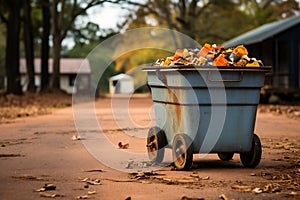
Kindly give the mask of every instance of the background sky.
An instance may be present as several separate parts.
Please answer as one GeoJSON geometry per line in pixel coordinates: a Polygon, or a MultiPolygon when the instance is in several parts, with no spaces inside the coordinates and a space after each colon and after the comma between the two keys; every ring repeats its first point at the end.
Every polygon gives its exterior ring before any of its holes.
{"type": "Polygon", "coordinates": [[[118,22],[121,23],[125,20],[127,15],[131,12],[127,11],[129,10],[123,9],[119,6],[121,5],[104,4],[103,7],[100,7],[92,8],[89,10],[88,11],[89,16],[89,20],[94,23],[99,24],[100,28],[103,29],[110,28],[115,29],[117,28],[117,24],[118,22]]]}
{"type": "MultiPolygon", "coordinates": [[[[130,13],[127,9],[122,9],[120,5],[114,5],[109,3],[105,3],[102,7],[90,8],[92,9],[88,10],[89,18],[90,21],[99,25],[101,29],[111,28],[116,30],[117,26],[117,22],[122,23],[126,18],[126,16],[130,13]]],[[[298,1],[300,6],[300,0],[297,0],[297,3],[298,1]]],[[[144,1],[137,1],[141,3],[144,1]]]]}

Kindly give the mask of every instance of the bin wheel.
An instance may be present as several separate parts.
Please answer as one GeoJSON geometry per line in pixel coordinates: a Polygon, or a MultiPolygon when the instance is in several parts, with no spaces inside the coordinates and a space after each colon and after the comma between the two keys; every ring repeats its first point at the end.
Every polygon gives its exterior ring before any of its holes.
{"type": "Polygon", "coordinates": [[[218,153],[218,156],[220,160],[224,161],[228,161],[232,159],[234,155],[234,153],[218,153]]]}
{"type": "Polygon", "coordinates": [[[254,168],[259,164],[261,157],[262,153],[262,149],[261,144],[259,137],[255,134],[254,134],[253,138],[251,151],[243,153],[240,153],[240,159],[244,167],[250,168],[254,168]]]}
{"type": "Polygon", "coordinates": [[[174,139],[172,147],[172,153],[175,167],[179,170],[187,170],[191,167],[193,159],[193,147],[191,138],[188,135],[184,134],[177,134],[174,139]]]}
{"type": "Polygon", "coordinates": [[[162,130],[158,127],[151,127],[148,132],[147,143],[146,147],[147,145],[148,156],[151,161],[159,164],[160,163],[163,161],[165,151],[165,147],[167,144],[167,142],[165,134],[163,130],[162,130]]]}

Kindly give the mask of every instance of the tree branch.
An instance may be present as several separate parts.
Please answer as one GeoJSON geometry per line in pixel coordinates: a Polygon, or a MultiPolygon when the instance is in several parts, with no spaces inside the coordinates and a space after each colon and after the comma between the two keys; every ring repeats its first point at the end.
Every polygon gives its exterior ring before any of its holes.
{"type": "Polygon", "coordinates": [[[3,13],[2,13],[0,9],[0,18],[3,23],[7,24],[8,23],[8,19],[6,18],[5,17],[3,13]]]}
{"type": "Polygon", "coordinates": [[[106,3],[118,4],[123,3],[127,3],[131,5],[142,6],[144,6],[144,4],[142,4],[125,0],[91,0],[85,7],[80,9],[77,11],[76,12],[76,7],[75,3],[77,3],[77,1],[74,1],[73,8],[71,16],[71,18],[62,31],[61,41],[62,40],[66,37],[68,31],[72,26],[74,22],[78,16],[83,14],[89,9],[95,6],[100,5],[106,3]]]}

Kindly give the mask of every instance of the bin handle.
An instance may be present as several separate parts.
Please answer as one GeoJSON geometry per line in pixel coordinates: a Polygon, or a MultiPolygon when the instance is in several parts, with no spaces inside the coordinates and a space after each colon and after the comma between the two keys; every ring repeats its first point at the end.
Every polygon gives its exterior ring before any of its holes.
{"type": "Polygon", "coordinates": [[[230,79],[222,80],[224,79],[217,80],[213,80],[211,77],[211,71],[209,71],[208,74],[208,80],[211,82],[241,82],[243,79],[243,72],[240,72],[240,74],[239,79],[235,80],[230,79]]]}

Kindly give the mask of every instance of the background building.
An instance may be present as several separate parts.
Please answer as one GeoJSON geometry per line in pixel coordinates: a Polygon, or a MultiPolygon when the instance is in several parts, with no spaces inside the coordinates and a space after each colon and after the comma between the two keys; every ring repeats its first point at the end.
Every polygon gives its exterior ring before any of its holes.
{"type": "Polygon", "coordinates": [[[134,92],[134,82],[132,77],[128,75],[122,73],[111,77],[110,79],[109,77],[109,90],[111,94],[130,94],[134,92]]]}
{"type": "MultiPolygon", "coordinates": [[[[80,59],[74,58],[70,59],[62,58],[60,61],[60,85],[61,89],[70,94],[81,92],[89,92],[91,83],[91,70],[89,61],[86,59],[80,59]],[[78,82],[77,87],[74,87],[76,76],[78,82]]],[[[21,84],[24,92],[27,90],[28,82],[27,72],[26,65],[26,60],[21,58],[20,62],[21,84]]],[[[37,58],[34,60],[35,68],[35,84],[39,91],[41,83],[41,59],[37,58]]],[[[49,72],[51,77],[53,70],[53,60],[49,58],[49,72]]]]}
{"type": "Polygon", "coordinates": [[[267,84],[271,85],[273,89],[285,91],[299,91],[300,85],[299,73],[300,69],[300,14],[286,19],[266,24],[251,31],[245,33],[224,43],[224,47],[232,47],[243,43],[248,50],[251,57],[255,57],[262,60],[265,65],[273,67],[273,75],[267,78],[267,84]]]}

